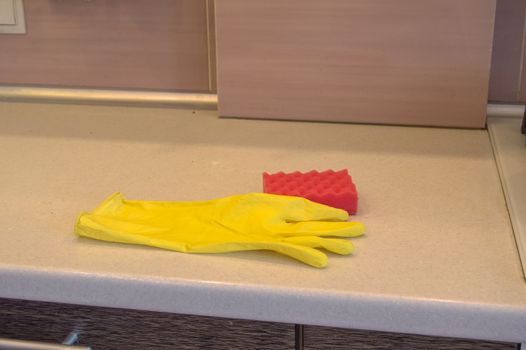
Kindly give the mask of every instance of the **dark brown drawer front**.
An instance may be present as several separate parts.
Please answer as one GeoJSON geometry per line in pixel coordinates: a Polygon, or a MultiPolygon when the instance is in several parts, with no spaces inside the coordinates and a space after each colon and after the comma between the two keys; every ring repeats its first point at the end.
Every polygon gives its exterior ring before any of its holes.
{"type": "Polygon", "coordinates": [[[80,345],[90,345],[94,350],[105,349],[270,349],[295,349],[294,325],[187,315],[105,308],[5,299],[0,299],[0,337],[17,339],[43,341],[60,343],[72,329],[80,330],[80,345]]]}
{"type": "Polygon", "coordinates": [[[304,350],[345,350],[359,349],[378,350],[382,349],[391,350],[430,350],[437,349],[460,350],[513,350],[517,349],[517,344],[468,340],[449,338],[421,336],[380,332],[354,330],[314,326],[304,326],[304,350]]]}
{"type": "MultiPolygon", "coordinates": [[[[94,350],[105,349],[249,349],[294,349],[295,345],[294,325],[232,319],[108,308],[90,307],[73,305],[4,299],[0,299],[0,337],[60,343],[73,329],[80,332],[79,344],[90,345],[94,350]]],[[[420,350],[447,349],[458,350],[513,350],[517,348],[516,344],[413,335],[312,326],[303,326],[304,335],[303,342],[305,350],[373,349],[420,350]]]]}

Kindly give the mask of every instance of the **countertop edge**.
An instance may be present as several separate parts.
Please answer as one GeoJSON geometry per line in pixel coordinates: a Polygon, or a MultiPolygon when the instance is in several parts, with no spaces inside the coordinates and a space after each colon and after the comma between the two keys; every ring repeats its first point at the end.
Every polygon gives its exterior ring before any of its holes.
{"type": "Polygon", "coordinates": [[[2,287],[0,297],[5,298],[151,311],[255,320],[262,321],[361,329],[401,333],[522,343],[526,340],[526,309],[512,306],[457,302],[420,298],[411,298],[383,295],[374,296],[365,294],[278,288],[156,278],[122,276],[51,270],[43,268],[0,266],[0,283],[2,287]]]}

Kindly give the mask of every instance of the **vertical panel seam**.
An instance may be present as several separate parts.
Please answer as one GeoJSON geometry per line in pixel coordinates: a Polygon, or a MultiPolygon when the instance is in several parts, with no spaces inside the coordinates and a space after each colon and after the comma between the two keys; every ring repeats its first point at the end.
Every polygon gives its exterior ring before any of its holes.
{"type": "Polygon", "coordinates": [[[212,71],[211,50],[211,43],[210,22],[210,6],[209,1],[211,0],[205,0],[205,8],[206,22],[207,44],[207,51],[208,73],[208,90],[210,93],[213,89],[212,84],[212,71]]]}

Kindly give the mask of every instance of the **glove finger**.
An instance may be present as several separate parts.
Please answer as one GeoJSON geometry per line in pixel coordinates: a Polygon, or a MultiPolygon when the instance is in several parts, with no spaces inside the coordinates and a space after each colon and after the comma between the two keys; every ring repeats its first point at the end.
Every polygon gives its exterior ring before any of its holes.
{"type": "Polygon", "coordinates": [[[314,221],[308,222],[287,223],[278,228],[280,235],[287,236],[303,236],[307,235],[318,236],[355,237],[360,236],[365,232],[365,228],[363,224],[359,222],[325,222],[314,221]]]}
{"type": "Polygon", "coordinates": [[[282,254],[289,256],[302,262],[314,267],[321,268],[326,267],[328,262],[327,255],[320,251],[307,246],[287,243],[275,243],[270,249],[282,254]]]}
{"type": "Polygon", "coordinates": [[[312,248],[323,248],[334,253],[342,255],[347,255],[351,254],[354,250],[354,246],[350,241],[342,239],[327,238],[323,238],[315,236],[298,236],[296,237],[288,237],[283,239],[283,241],[295,244],[301,245],[312,248]]]}
{"type": "Polygon", "coordinates": [[[301,197],[287,196],[283,196],[281,197],[288,198],[289,204],[284,208],[282,217],[284,221],[290,222],[313,221],[346,221],[349,217],[348,213],[344,210],[317,203],[301,197]]]}
{"type": "Polygon", "coordinates": [[[288,256],[314,267],[321,268],[327,266],[327,255],[306,245],[300,245],[287,242],[271,242],[231,242],[210,244],[188,247],[188,252],[199,253],[214,253],[240,251],[259,250],[270,250],[288,256]]]}

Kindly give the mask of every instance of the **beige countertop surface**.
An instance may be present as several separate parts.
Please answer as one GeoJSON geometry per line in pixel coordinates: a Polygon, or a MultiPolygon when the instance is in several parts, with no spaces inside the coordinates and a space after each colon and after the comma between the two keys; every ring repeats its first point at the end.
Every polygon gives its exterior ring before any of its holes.
{"type": "Polygon", "coordinates": [[[306,324],[520,342],[526,341],[526,286],[495,161],[487,131],[431,128],[223,119],[212,111],[11,103],[0,103],[0,297],[25,299],[306,324]],[[316,269],[271,252],[247,252],[213,255],[191,255],[145,247],[102,242],[76,237],[72,227],[79,212],[92,209],[111,193],[119,190],[131,199],[169,200],[178,201],[201,200],[262,190],[261,172],[348,169],[359,191],[359,214],[353,218],[366,224],[367,235],[352,240],[356,247],[355,255],[345,257],[330,255],[328,268],[316,269]]]}
{"type": "Polygon", "coordinates": [[[521,259],[524,273],[526,274],[526,136],[516,131],[521,129],[522,117],[497,117],[488,119],[488,128],[495,153],[498,167],[509,213],[516,240],[517,245],[521,259]]]}

